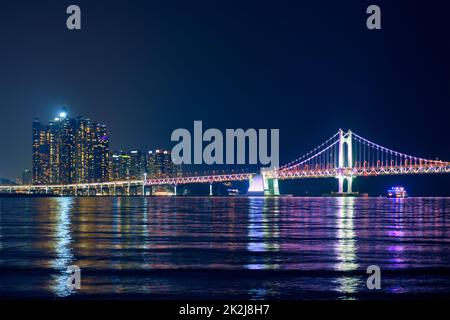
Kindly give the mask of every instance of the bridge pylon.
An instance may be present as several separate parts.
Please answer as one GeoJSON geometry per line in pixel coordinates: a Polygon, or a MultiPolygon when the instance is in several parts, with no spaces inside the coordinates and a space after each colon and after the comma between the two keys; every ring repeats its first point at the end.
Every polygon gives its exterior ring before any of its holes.
{"type": "Polygon", "coordinates": [[[352,184],[353,176],[350,169],[352,169],[353,165],[352,139],[352,131],[348,130],[345,134],[342,129],[339,129],[339,137],[338,160],[338,176],[336,177],[338,180],[338,193],[344,193],[344,186],[344,182],[347,181],[347,190],[345,193],[352,193],[352,184]],[[346,152],[344,151],[346,146],[346,152]]]}

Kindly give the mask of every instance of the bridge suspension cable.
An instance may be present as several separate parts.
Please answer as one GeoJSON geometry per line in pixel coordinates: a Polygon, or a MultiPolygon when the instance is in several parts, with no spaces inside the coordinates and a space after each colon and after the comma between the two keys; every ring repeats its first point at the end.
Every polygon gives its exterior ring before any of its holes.
{"type": "Polygon", "coordinates": [[[279,168],[279,171],[282,171],[294,169],[300,169],[300,167],[304,166],[309,164],[309,167],[327,163],[329,164],[337,162],[337,148],[333,149],[333,147],[336,147],[339,141],[339,132],[337,132],[327,140],[299,158],[284,165],[279,168]],[[330,160],[333,159],[333,161],[330,160]]]}
{"type": "Polygon", "coordinates": [[[439,160],[431,160],[406,154],[387,148],[362,137],[356,133],[352,133],[353,147],[353,167],[387,167],[410,166],[432,165],[439,164],[444,164],[447,163],[439,160]]]}

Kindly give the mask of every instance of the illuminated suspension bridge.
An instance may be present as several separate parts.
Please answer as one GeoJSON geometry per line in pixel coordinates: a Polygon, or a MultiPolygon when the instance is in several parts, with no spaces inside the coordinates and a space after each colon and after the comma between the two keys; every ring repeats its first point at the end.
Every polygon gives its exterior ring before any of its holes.
{"type": "Polygon", "coordinates": [[[177,186],[197,183],[210,184],[210,195],[212,195],[212,184],[233,181],[249,181],[251,190],[255,180],[262,181],[260,191],[267,195],[279,195],[278,181],[288,179],[323,178],[336,178],[338,182],[338,194],[352,193],[352,180],[359,176],[400,175],[442,173],[450,173],[450,162],[422,158],[398,152],[375,143],[360,136],[350,130],[346,132],[339,130],[336,134],[303,156],[278,168],[262,168],[260,173],[241,173],[193,175],[167,178],[138,180],[134,181],[118,181],[99,183],[91,183],[60,185],[24,185],[0,186],[0,192],[7,193],[52,193],[78,195],[130,195],[134,189],[135,194],[146,194],[146,189],[155,186],[174,186],[175,194],[177,186]],[[346,182],[347,190],[343,189],[346,182]]]}
{"type": "Polygon", "coordinates": [[[375,143],[360,136],[350,130],[345,133],[340,129],[336,134],[314,149],[300,158],[285,165],[276,170],[269,171],[267,174],[268,179],[328,178],[333,177],[338,179],[339,193],[344,193],[344,182],[347,182],[347,189],[345,193],[352,193],[352,181],[355,177],[362,176],[396,175],[413,174],[450,173],[450,162],[426,159],[398,152],[375,143]]]}

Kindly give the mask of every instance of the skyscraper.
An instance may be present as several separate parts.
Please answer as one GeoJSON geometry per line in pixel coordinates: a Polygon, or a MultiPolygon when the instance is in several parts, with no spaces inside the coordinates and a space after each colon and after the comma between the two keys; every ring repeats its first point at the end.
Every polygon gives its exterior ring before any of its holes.
{"type": "Polygon", "coordinates": [[[25,185],[30,185],[32,182],[32,171],[25,169],[22,173],[22,184],[25,185]]]}
{"type": "Polygon", "coordinates": [[[59,137],[59,125],[58,120],[55,119],[55,121],[50,121],[47,127],[47,137],[49,148],[49,184],[58,184],[60,180],[60,162],[59,164],[60,156],[60,149],[61,145],[59,137]]]}
{"type": "Polygon", "coordinates": [[[81,183],[89,182],[92,178],[93,174],[93,162],[92,125],[90,119],[83,117],[79,117],[76,119],[75,140],[75,160],[76,182],[81,183]]]}
{"type": "Polygon", "coordinates": [[[133,180],[142,180],[146,171],[146,159],[144,155],[141,151],[137,151],[135,150],[129,152],[130,160],[130,179],[133,180]]]}
{"type": "Polygon", "coordinates": [[[170,151],[164,150],[158,150],[154,151],[149,151],[147,157],[147,172],[149,178],[162,178],[177,177],[181,175],[181,166],[173,163],[171,159],[171,155],[170,151]]]}
{"type": "Polygon", "coordinates": [[[70,118],[62,117],[59,123],[59,133],[58,142],[60,146],[59,149],[59,179],[60,183],[67,184],[74,183],[76,174],[75,167],[75,154],[76,150],[75,145],[75,120],[70,118]]]}
{"type": "Polygon", "coordinates": [[[75,146],[74,144],[75,120],[68,118],[66,112],[61,112],[58,118],[57,117],[46,126],[46,134],[48,146],[49,158],[48,167],[49,165],[49,183],[54,184],[69,184],[75,182],[75,170],[74,166],[75,162],[75,146]]]}
{"type": "Polygon", "coordinates": [[[131,156],[125,152],[121,151],[117,151],[119,152],[113,152],[111,156],[111,180],[115,181],[126,180],[130,180],[131,156]]]}
{"type": "Polygon", "coordinates": [[[40,120],[36,118],[33,122],[33,157],[32,161],[33,169],[33,184],[45,184],[49,183],[49,147],[46,126],[42,126],[40,120]]]}
{"type": "Polygon", "coordinates": [[[108,137],[106,126],[98,123],[94,123],[93,128],[93,155],[94,159],[93,168],[93,181],[97,182],[110,181],[109,166],[109,135],[108,137]]]}

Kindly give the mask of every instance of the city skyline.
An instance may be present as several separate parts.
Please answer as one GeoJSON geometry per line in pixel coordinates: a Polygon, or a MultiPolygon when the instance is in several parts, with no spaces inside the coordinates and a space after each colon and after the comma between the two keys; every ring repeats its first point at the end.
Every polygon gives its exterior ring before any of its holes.
{"type": "MultiPolygon", "coordinates": [[[[135,150],[109,150],[109,133],[105,124],[93,121],[89,117],[81,116],[71,117],[68,108],[64,106],[48,124],[43,124],[39,118],[33,119],[32,185],[90,183],[129,180],[142,180],[146,177],[153,178],[161,178],[174,177],[181,174],[181,167],[173,164],[170,155],[170,151],[160,149],[143,151],[135,150]]],[[[26,168],[23,173],[28,172],[26,168]]]]}

